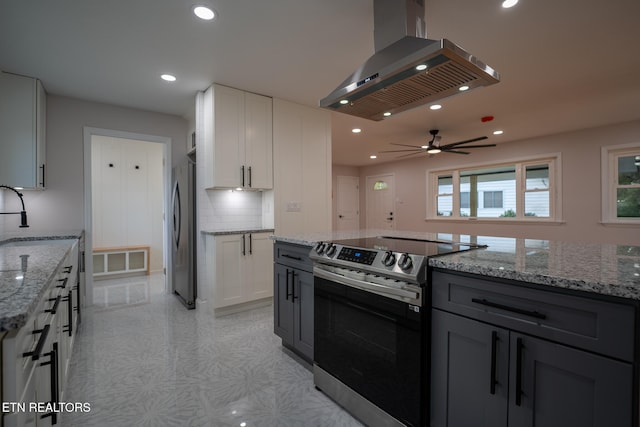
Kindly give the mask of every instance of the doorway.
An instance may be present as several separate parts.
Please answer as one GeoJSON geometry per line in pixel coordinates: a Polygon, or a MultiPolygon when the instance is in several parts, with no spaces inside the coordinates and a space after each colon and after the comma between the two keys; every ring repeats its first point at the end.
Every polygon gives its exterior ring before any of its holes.
{"type": "Polygon", "coordinates": [[[336,203],[337,216],[336,221],[336,230],[340,231],[349,230],[354,230],[359,229],[360,220],[359,213],[359,177],[355,176],[337,176],[336,203]]]}
{"type": "Polygon", "coordinates": [[[395,181],[393,173],[384,175],[370,176],[366,177],[366,225],[367,229],[374,229],[395,230],[395,181]]]}
{"type": "MultiPolygon", "coordinates": [[[[165,292],[170,289],[171,265],[168,252],[170,235],[165,217],[169,202],[171,170],[170,166],[171,138],[94,128],[84,128],[85,226],[85,300],[89,305],[94,303],[94,273],[102,272],[107,264],[94,265],[94,248],[107,249],[116,247],[125,250],[129,248],[148,247],[146,266],[149,272],[155,271],[162,273],[165,292]]],[[[128,268],[128,255],[122,255],[121,267],[128,268]]],[[[119,255],[112,257],[117,261],[119,255]]]]}

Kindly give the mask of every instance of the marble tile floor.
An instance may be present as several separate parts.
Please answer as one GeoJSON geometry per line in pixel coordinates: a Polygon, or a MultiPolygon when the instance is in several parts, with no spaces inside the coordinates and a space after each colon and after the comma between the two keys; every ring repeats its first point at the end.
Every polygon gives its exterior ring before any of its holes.
{"type": "Polygon", "coordinates": [[[94,285],[95,305],[84,310],[82,322],[76,341],[63,402],[89,402],[90,412],[63,413],[60,424],[65,427],[184,426],[238,427],[269,426],[362,426],[356,420],[314,387],[310,370],[295,360],[281,345],[281,341],[273,332],[272,306],[214,319],[201,307],[195,310],[186,310],[173,295],[165,294],[161,274],[142,277],[96,281],[94,285]]]}

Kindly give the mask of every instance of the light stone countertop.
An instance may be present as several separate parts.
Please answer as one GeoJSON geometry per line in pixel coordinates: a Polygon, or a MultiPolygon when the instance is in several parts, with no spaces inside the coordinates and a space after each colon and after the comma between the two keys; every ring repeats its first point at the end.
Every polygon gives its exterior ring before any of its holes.
{"type": "Polygon", "coordinates": [[[431,240],[444,240],[487,245],[487,247],[464,252],[436,257],[429,260],[429,266],[448,270],[519,281],[553,287],[587,292],[636,300],[640,300],[640,246],[629,246],[605,244],[588,244],[530,239],[460,235],[380,230],[357,230],[348,232],[311,233],[302,235],[274,236],[274,240],[313,247],[318,241],[332,241],[362,237],[389,236],[431,240]]]}
{"type": "Polygon", "coordinates": [[[7,331],[22,327],[36,308],[49,285],[72,246],[74,242],[81,238],[83,232],[79,230],[53,233],[34,232],[18,233],[10,233],[0,236],[0,331],[7,331]]]}
{"type": "Polygon", "coordinates": [[[256,228],[251,229],[231,229],[209,230],[201,230],[201,234],[210,235],[231,235],[235,234],[258,233],[263,233],[274,232],[274,229],[256,228]]]}

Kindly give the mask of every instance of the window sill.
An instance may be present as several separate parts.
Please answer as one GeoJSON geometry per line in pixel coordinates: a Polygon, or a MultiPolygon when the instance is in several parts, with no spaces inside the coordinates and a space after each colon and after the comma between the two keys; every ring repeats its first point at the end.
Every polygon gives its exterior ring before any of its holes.
{"type": "Polygon", "coordinates": [[[501,218],[503,219],[495,218],[477,218],[463,217],[459,218],[445,217],[440,217],[436,218],[425,218],[425,221],[430,222],[441,222],[460,223],[467,222],[471,223],[494,224],[538,225],[562,225],[566,223],[566,221],[549,219],[519,219],[501,218]]]}
{"type": "Polygon", "coordinates": [[[607,227],[620,227],[624,228],[629,227],[639,227],[640,225],[640,220],[636,221],[624,221],[626,222],[618,221],[602,221],[598,223],[601,225],[607,227]]]}

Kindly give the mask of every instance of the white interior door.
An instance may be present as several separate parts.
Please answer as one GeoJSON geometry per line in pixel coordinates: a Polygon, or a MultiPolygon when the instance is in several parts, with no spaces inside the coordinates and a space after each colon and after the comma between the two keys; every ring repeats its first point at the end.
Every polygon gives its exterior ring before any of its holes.
{"type": "Polygon", "coordinates": [[[336,227],[338,231],[359,229],[359,177],[349,176],[337,176],[336,205],[337,210],[336,227]]]}
{"type": "Polygon", "coordinates": [[[366,178],[366,223],[368,229],[395,229],[395,182],[393,173],[385,175],[371,176],[366,178]]]}

